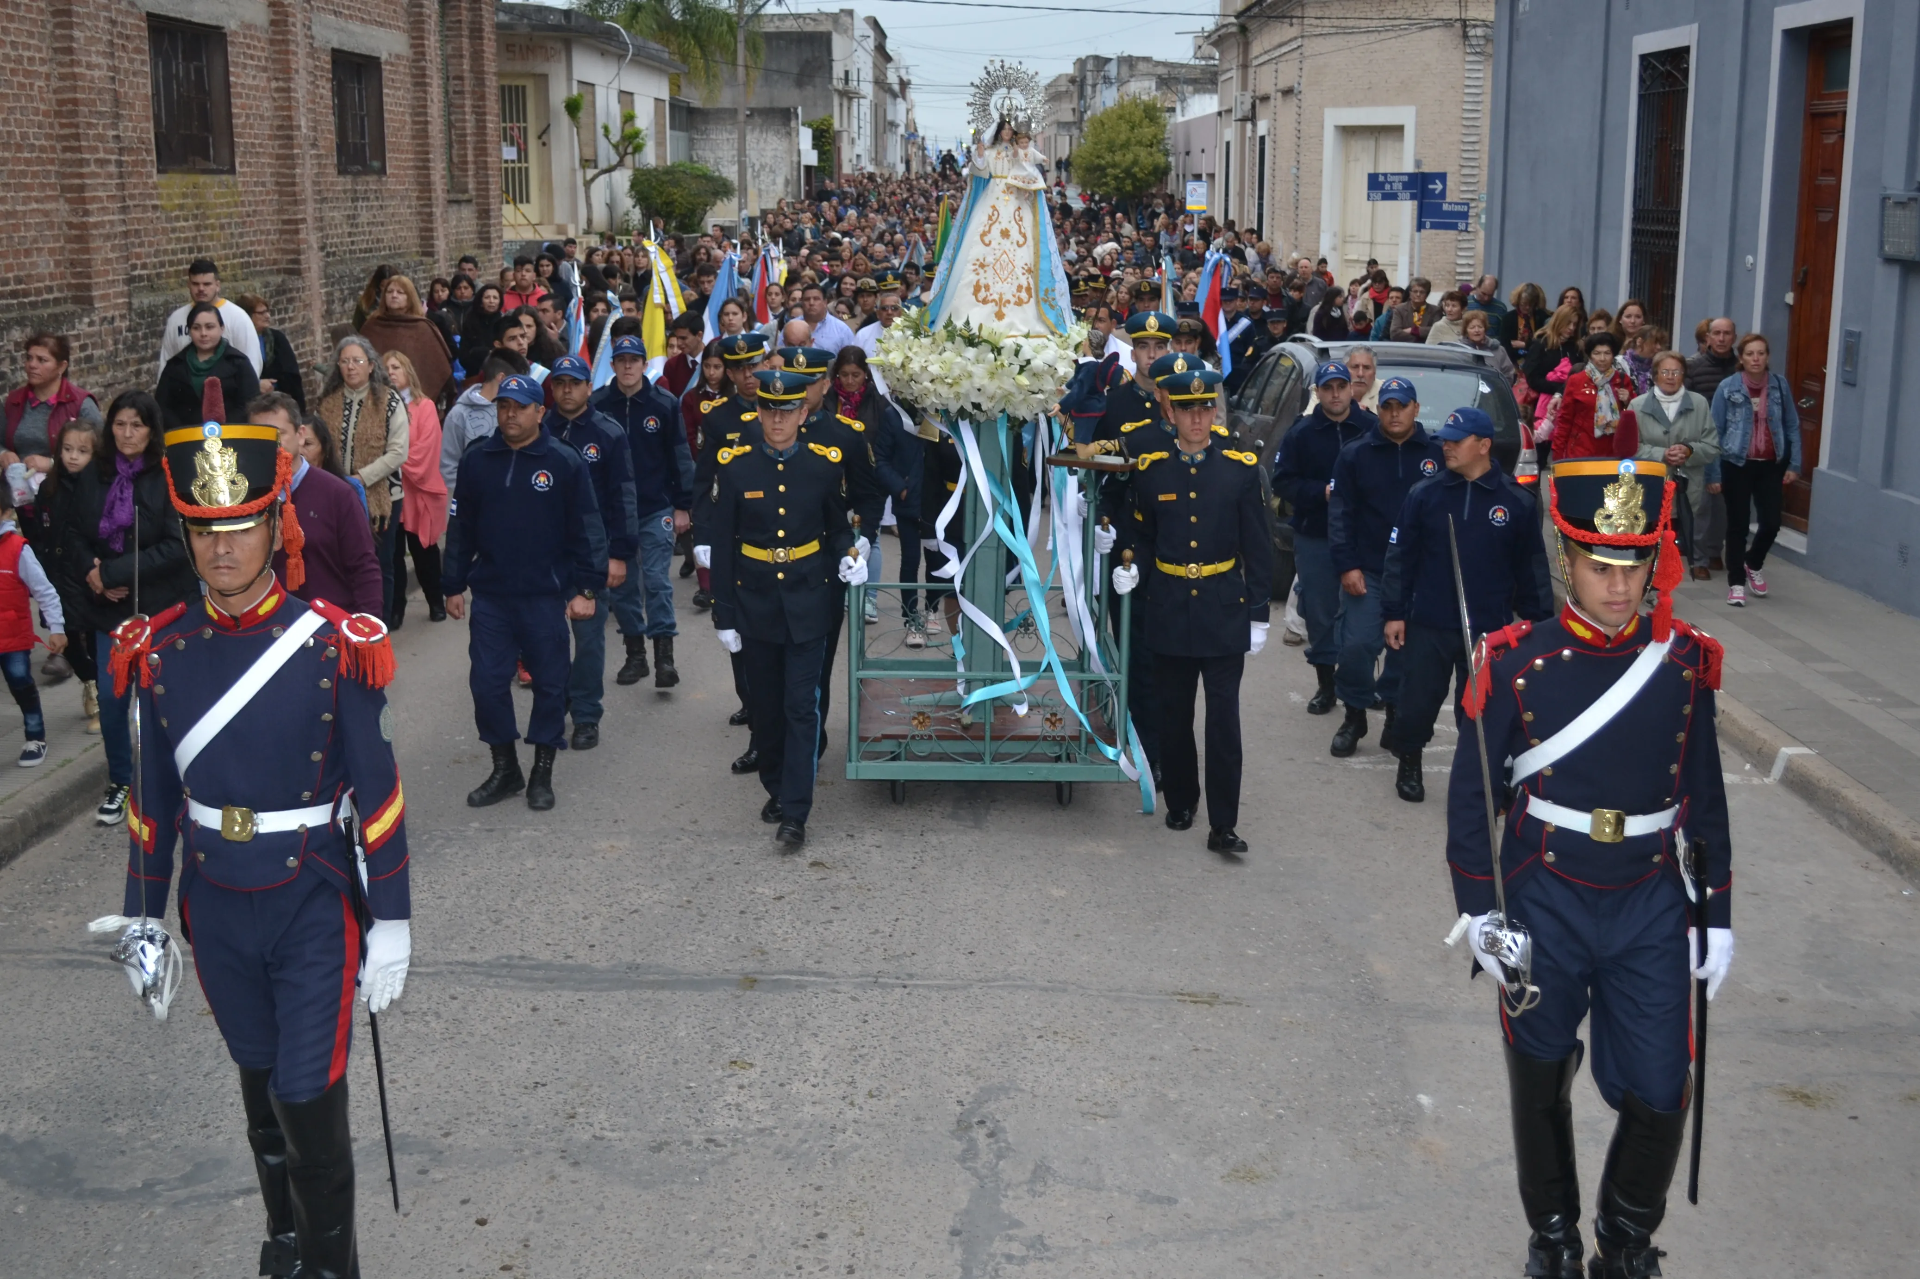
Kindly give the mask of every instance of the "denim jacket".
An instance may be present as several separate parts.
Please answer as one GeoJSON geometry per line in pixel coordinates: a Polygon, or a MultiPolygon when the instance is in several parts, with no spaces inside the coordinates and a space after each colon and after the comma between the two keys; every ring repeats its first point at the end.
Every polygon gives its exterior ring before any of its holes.
{"type": "MultiPolygon", "coordinates": [[[[1751,399],[1745,389],[1743,373],[1737,372],[1721,381],[1712,398],[1710,412],[1720,437],[1720,456],[1708,465],[1705,479],[1709,484],[1721,482],[1721,461],[1745,465],[1753,433],[1753,411],[1751,399]]],[[[1784,376],[1769,371],[1767,399],[1776,457],[1788,470],[1803,471],[1799,416],[1784,376]]]]}

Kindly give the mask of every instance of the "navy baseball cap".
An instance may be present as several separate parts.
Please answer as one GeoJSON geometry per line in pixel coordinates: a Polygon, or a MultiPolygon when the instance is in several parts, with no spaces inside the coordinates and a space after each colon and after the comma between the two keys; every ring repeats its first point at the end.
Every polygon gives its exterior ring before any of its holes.
{"type": "Polygon", "coordinates": [[[1472,407],[1463,407],[1452,412],[1445,421],[1433,434],[1442,441],[1459,441],[1471,436],[1494,437],[1496,428],[1489,415],[1480,409],[1472,407]]]}
{"type": "Polygon", "coordinates": [[[1336,360],[1323,363],[1316,372],[1314,382],[1316,387],[1323,386],[1333,380],[1342,380],[1351,382],[1351,375],[1346,363],[1336,360]]]}
{"type": "Polygon", "coordinates": [[[503,379],[496,393],[496,399],[504,398],[525,405],[540,405],[544,403],[544,390],[530,375],[512,374],[503,379]]]}
{"type": "Polygon", "coordinates": [[[1413,404],[1418,402],[1417,393],[1413,385],[1408,379],[1401,377],[1391,377],[1380,385],[1377,399],[1378,403],[1398,402],[1404,404],[1413,404]]]}
{"type": "Polygon", "coordinates": [[[612,350],[613,357],[628,356],[636,356],[644,359],[647,354],[645,345],[639,337],[628,335],[615,338],[612,350]]]}
{"type": "Polygon", "coordinates": [[[575,355],[566,355],[556,360],[549,372],[549,378],[568,378],[585,382],[591,382],[591,370],[585,360],[575,355]]]}

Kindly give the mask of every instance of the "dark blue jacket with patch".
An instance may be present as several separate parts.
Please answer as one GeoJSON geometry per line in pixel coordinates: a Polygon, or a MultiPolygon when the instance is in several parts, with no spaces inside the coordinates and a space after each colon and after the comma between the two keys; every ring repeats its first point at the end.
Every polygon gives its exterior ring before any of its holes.
{"type": "Polygon", "coordinates": [[[1461,624],[1449,539],[1449,519],[1457,540],[1472,632],[1477,636],[1503,627],[1515,616],[1537,622],[1553,615],[1554,604],[1545,546],[1533,494],[1506,474],[1495,460],[1485,474],[1470,482],[1448,469],[1415,485],[1407,495],[1387,548],[1382,587],[1383,617],[1456,632],[1461,624]]]}
{"type": "Polygon", "coordinates": [[[1377,425],[1341,449],[1333,469],[1333,490],[1328,501],[1328,534],[1333,569],[1340,574],[1356,569],[1375,574],[1383,572],[1388,540],[1409,490],[1417,483],[1445,471],[1441,445],[1417,422],[1411,435],[1399,446],[1391,442],[1377,425]]]}
{"type": "Polygon", "coordinates": [[[443,588],[448,595],[468,591],[498,596],[566,596],[605,586],[609,557],[605,532],[587,463],[574,450],[558,442],[545,429],[523,449],[513,450],[498,432],[476,443],[462,456],[451,505],[443,577],[443,588]]]}
{"type": "Polygon", "coordinates": [[[542,427],[556,439],[574,449],[588,465],[605,534],[608,558],[631,561],[638,552],[639,518],[633,474],[626,439],[618,424],[589,407],[580,417],[569,420],[555,410],[549,410],[542,427]]]}
{"type": "Polygon", "coordinates": [[[692,509],[694,464],[678,402],[648,382],[633,396],[623,394],[616,383],[609,383],[591,397],[590,405],[623,429],[629,450],[638,515],[646,517],[667,509],[688,510],[692,509]]]}
{"type": "Polygon", "coordinates": [[[1300,417],[1284,436],[1274,458],[1273,493],[1291,503],[1290,525],[1301,535],[1324,538],[1328,535],[1326,487],[1341,449],[1378,424],[1376,416],[1355,404],[1346,419],[1337,423],[1328,418],[1317,404],[1313,411],[1300,417]]]}

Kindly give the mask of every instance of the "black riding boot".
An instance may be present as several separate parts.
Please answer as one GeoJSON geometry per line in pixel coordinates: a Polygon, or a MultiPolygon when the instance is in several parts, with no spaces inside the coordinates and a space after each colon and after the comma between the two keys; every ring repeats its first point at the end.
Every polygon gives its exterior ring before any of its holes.
{"type": "Polygon", "coordinates": [[[1595,1253],[1589,1265],[1589,1279],[1641,1279],[1660,1275],[1659,1253],[1651,1239],[1664,1217],[1667,1195],[1684,1139],[1686,1110],[1655,1111],[1630,1093],[1625,1094],[1604,1168],[1594,1223],[1595,1253]]]}
{"type": "Polygon", "coordinates": [[[680,680],[674,660],[673,648],[675,640],[670,636],[658,636],[653,639],[654,654],[655,688],[664,689],[675,687],[680,680]]]}
{"type": "Polygon", "coordinates": [[[1508,1044],[1505,1048],[1520,1195],[1531,1232],[1528,1244],[1529,1256],[1525,1272],[1529,1279],[1582,1279],[1584,1253],[1578,1226],[1580,1201],[1569,1095],[1582,1059],[1581,1050],[1560,1061],[1544,1061],[1524,1056],[1508,1044]]]}
{"type": "Polygon", "coordinates": [[[295,1104],[274,1096],[271,1103],[285,1136],[292,1211],[300,1249],[296,1279],[359,1279],[354,1221],[355,1194],[347,1083],[343,1077],[318,1097],[295,1104]]]}
{"type": "Polygon", "coordinates": [[[1316,715],[1323,715],[1331,712],[1336,702],[1335,680],[1336,668],[1331,665],[1317,665],[1313,666],[1319,686],[1307,705],[1308,713],[1316,715]]]}
{"type": "Polygon", "coordinates": [[[1347,705],[1345,709],[1345,718],[1333,737],[1329,751],[1333,756],[1342,758],[1353,755],[1360,740],[1366,736],[1368,731],[1367,712],[1362,708],[1347,705]]]}
{"type": "Polygon", "coordinates": [[[288,1176],[286,1139],[274,1110],[269,1089],[270,1069],[251,1069],[239,1068],[243,1106],[257,1175],[267,1215],[268,1239],[262,1243],[259,1274],[266,1276],[291,1276],[299,1255],[288,1176]]]}
{"type": "Polygon", "coordinates": [[[1397,795],[1406,802],[1424,802],[1425,793],[1421,767],[1422,749],[1400,752],[1395,785],[1397,795]]]}
{"type": "Polygon", "coordinates": [[[636,635],[623,637],[627,658],[616,674],[616,684],[624,686],[629,686],[637,683],[650,672],[646,655],[646,637],[636,635]]]}
{"type": "Polygon", "coordinates": [[[479,787],[468,794],[467,800],[468,806],[479,807],[491,805],[520,792],[526,784],[518,761],[516,743],[491,743],[493,770],[479,787]]]}
{"type": "Polygon", "coordinates": [[[1383,715],[1383,724],[1379,743],[1382,750],[1392,753],[1397,753],[1394,732],[1396,716],[1396,705],[1392,703],[1382,703],[1383,715]]]}
{"type": "Polygon", "coordinates": [[[555,805],[555,796],[552,787],[552,774],[557,747],[543,745],[535,747],[534,762],[526,783],[527,804],[530,809],[537,811],[551,810],[555,805]]]}

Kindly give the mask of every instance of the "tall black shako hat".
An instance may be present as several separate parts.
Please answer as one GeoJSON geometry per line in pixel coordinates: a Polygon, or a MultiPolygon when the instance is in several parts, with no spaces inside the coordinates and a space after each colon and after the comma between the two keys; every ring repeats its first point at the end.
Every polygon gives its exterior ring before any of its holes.
{"type": "Polygon", "coordinates": [[[1674,489],[1665,463],[1638,459],[1600,458],[1553,459],[1549,495],[1549,511],[1564,547],[1570,544],[1576,552],[1605,564],[1634,566],[1654,561],[1653,584],[1658,593],[1653,626],[1655,640],[1665,640],[1670,632],[1672,614],[1671,593],[1684,576],[1672,522],[1674,489]]]}
{"type": "Polygon", "coordinates": [[[287,588],[294,591],[304,585],[303,537],[291,503],[286,502],[297,461],[279,445],[278,430],[265,425],[208,423],[169,430],[164,434],[163,466],[168,476],[172,503],[189,527],[198,531],[232,531],[253,527],[271,516],[279,505],[283,548],[287,554],[287,588]]]}

